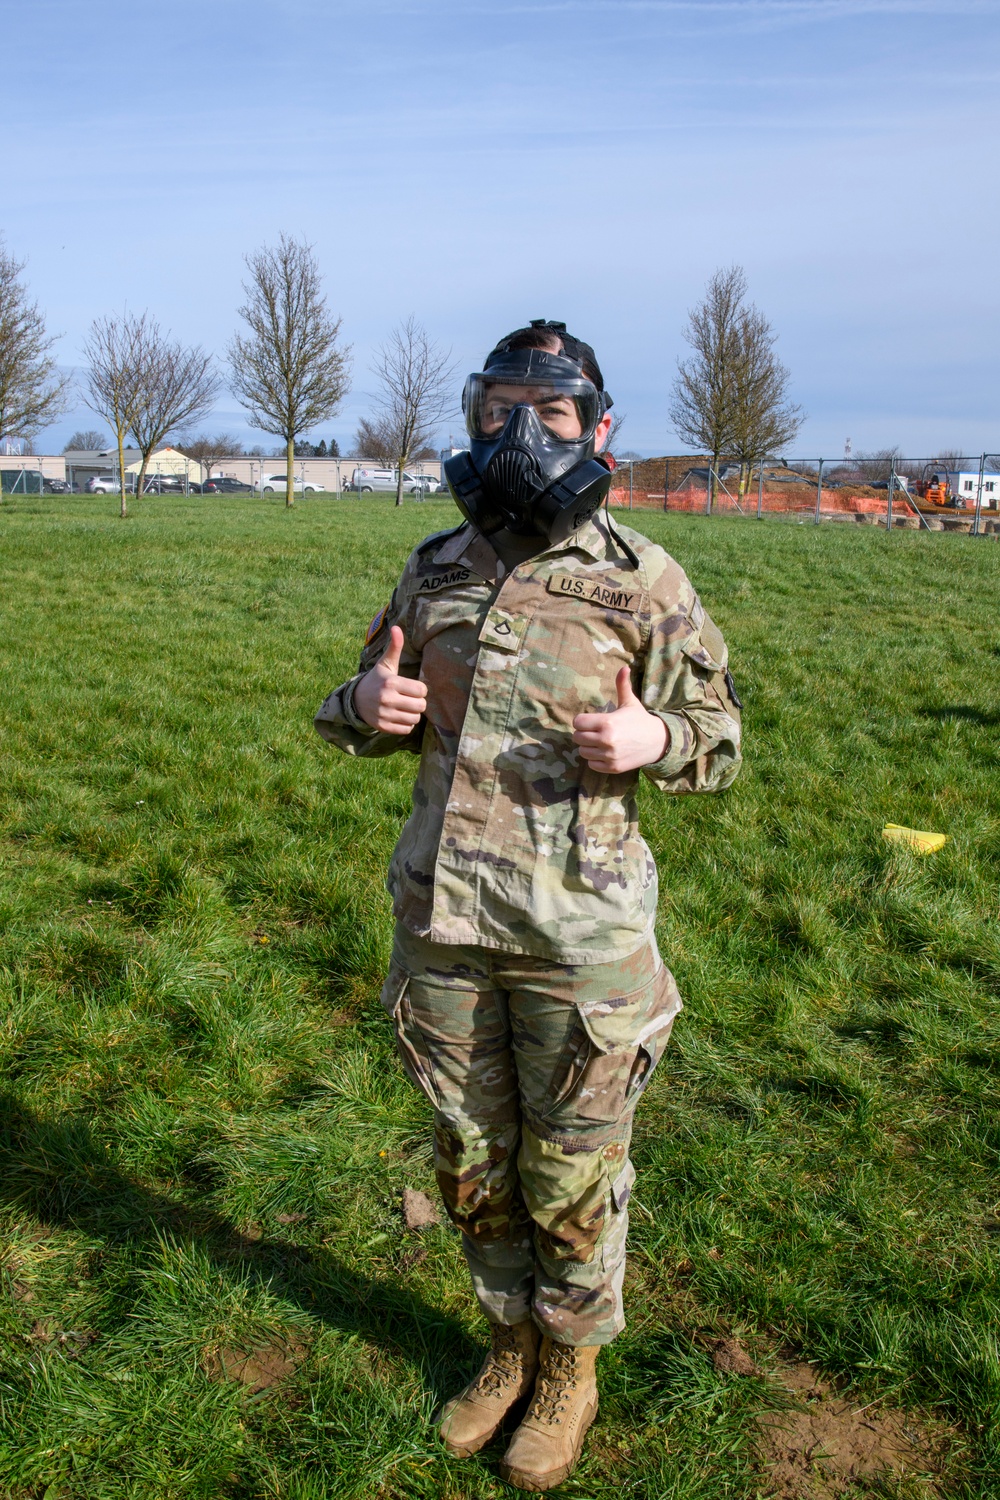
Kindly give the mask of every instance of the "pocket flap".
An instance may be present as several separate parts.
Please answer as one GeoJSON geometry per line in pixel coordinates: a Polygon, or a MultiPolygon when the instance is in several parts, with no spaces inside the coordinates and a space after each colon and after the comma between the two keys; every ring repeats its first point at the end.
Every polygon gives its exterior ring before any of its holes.
{"type": "Polygon", "coordinates": [[[401,1001],[409,983],[409,976],[395,964],[391,964],[380,994],[380,1001],[390,1017],[395,1017],[401,1001]]]}
{"type": "Polygon", "coordinates": [[[636,1178],[636,1173],[632,1161],[627,1161],[622,1171],[611,1185],[611,1193],[615,1208],[619,1212],[625,1208],[630,1198],[632,1187],[636,1178]]]}
{"type": "Polygon", "coordinates": [[[614,997],[591,1004],[578,1006],[581,1021],[593,1045],[601,1052],[611,1054],[643,1045],[658,1032],[669,1027],[683,1006],[672,976],[662,965],[652,981],[630,995],[614,997]]]}

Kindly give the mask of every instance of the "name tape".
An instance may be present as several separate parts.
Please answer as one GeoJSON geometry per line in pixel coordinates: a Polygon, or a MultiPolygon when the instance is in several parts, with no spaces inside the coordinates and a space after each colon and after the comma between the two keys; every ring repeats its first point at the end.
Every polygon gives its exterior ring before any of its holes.
{"type": "Polygon", "coordinates": [[[556,594],[579,598],[604,608],[633,613],[638,611],[641,598],[640,591],[630,591],[605,584],[591,578],[574,574],[553,574],[549,578],[547,587],[549,591],[556,594]]]}
{"type": "Polygon", "coordinates": [[[418,589],[418,593],[432,593],[446,587],[467,581],[471,575],[469,568],[457,567],[441,573],[428,576],[422,579],[418,589]]]}

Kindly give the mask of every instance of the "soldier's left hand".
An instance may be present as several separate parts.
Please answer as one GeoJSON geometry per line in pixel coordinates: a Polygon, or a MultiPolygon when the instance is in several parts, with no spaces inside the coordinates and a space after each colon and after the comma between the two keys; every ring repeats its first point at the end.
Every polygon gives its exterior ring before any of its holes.
{"type": "Polygon", "coordinates": [[[662,720],[647,711],[632,690],[629,667],[622,667],[616,676],[617,708],[609,712],[580,714],[574,720],[574,741],[580,749],[581,756],[594,771],[606,774],[620,774],[656,762],[667,752],[668,730],[662,720]]]}

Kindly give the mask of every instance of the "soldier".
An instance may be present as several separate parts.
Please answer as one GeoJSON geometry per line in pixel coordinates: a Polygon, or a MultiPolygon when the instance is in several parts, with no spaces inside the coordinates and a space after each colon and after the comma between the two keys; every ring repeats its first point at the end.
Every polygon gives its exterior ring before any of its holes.
{"type": "Polygon", "coordinates": [[[572,1472],[597,1409],[596,1354],[621,1332],[628,1201],[635,1175],[628,1153],[634,1109],[666,1045],[681,1000],[654,940],[658,872],[637,824],[637,772],[668,794],[717,791],[731,784],[740,766],[740,713],[723,642],[680,566],[660,547],[599,511],[610,486],[610,467],[597,456],[610,430],[610,403],[593,350],[558,323],[538,321],[499,342],[462,397],[471,448],[444,464],[449,487],[466,521],[416,547],[388,604],[370,625],[357,675],[329,695],[315,719],[319,734],[351,755],[379,757],[405,747],[421,756],[412,805],[387,876],[396,918],[392,963],[382,993],[405,1069],[434,1108],[436,1173],[447,1212],[459,1229],[476,1296],[490,1326],[491,1349],[478,1376],[443,1408],[439,1432],[452,1454],[470,1456],[523,1414],[502,1461],[503,1478],[527,1491],[552,1489],[572,1472]]]}

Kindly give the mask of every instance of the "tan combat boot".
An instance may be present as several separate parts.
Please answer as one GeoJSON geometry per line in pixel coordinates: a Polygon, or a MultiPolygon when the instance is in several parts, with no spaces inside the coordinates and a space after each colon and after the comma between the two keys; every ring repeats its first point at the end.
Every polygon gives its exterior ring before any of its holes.
{"type": "Polygon", "coordinates": [[[538,1368],[539,1333],[532,1321],[512,1326],[491,1324],[491,1350],[476,1378],[457,1396],[448,1401],[442,1411],[439,1429],[444,1445],[457,1457],[469,1457],[494,1440],[509,1412],[530,1397],[538,1368]]]}
{"type": "Polygon", "coordinates": [[[597,1412],[596,1362],[598,1347],[579,1347],[562,1344],[545,1337],[541,1344],[540,1367],[531,1408],[514,1435],[500,1466],[501,1477],[521,1490],[543,1492],[559,1485],[569,1476],[579,1459],[586,1434],[597,1412]]]}

